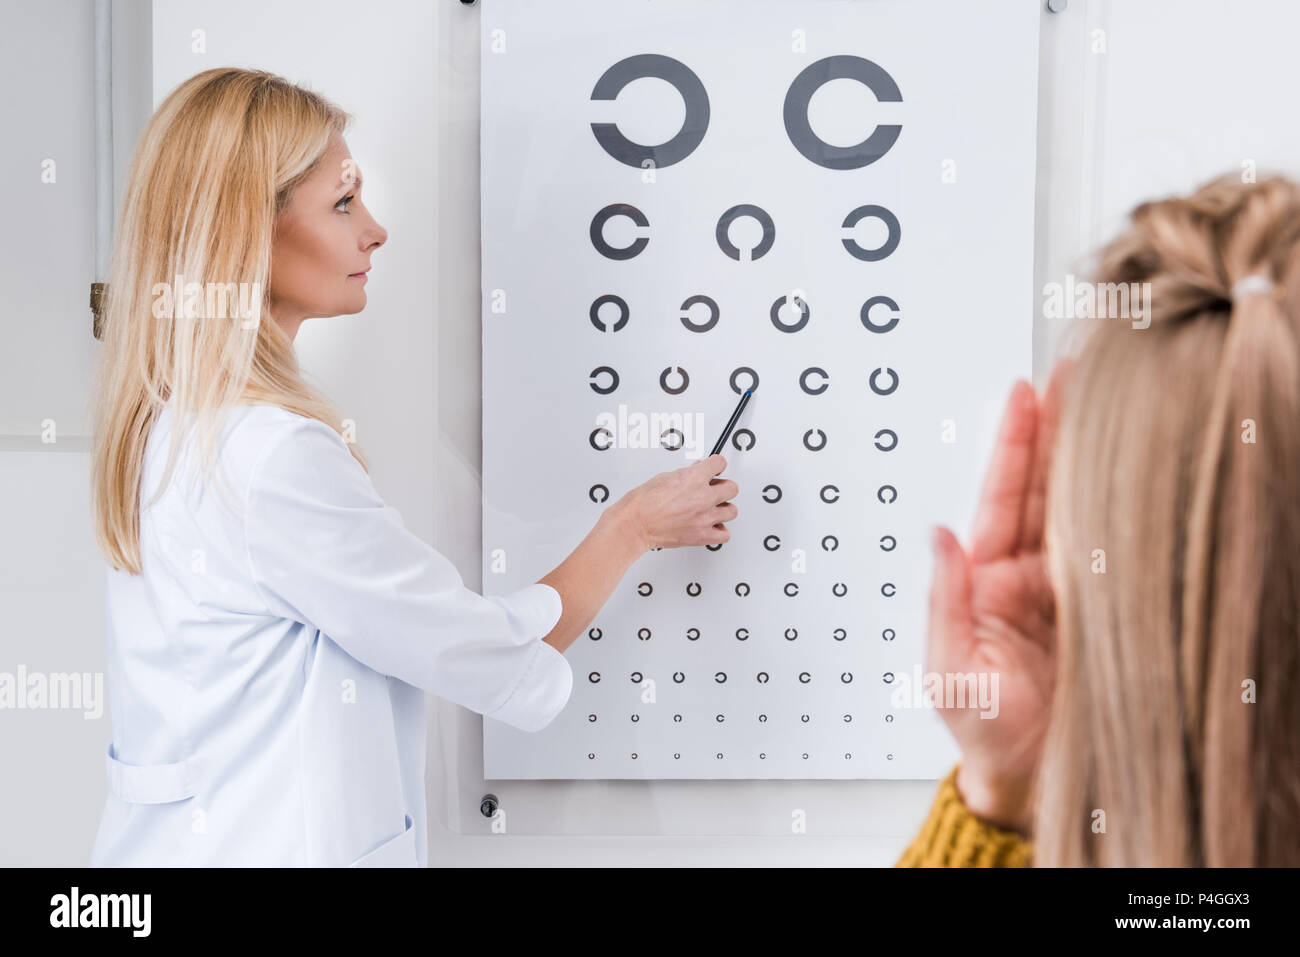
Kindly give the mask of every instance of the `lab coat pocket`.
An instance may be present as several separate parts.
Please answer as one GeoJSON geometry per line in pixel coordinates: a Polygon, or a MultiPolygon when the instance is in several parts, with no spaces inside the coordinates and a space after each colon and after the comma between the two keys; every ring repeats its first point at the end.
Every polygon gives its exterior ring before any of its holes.
{"type": "Polygon", "coordinates": [[[418,867],[415,842],[415,832],[411,815],[404,815],[405,829],[400,833],[351,863],[349,867],[418,867]]]}
{"type": "Polygon", "coordinates": [[[119,759],[110,740],[106,755],[106,765],[109,790],[123,800],[131,803],[158,804],[180,801],[194,796],[197,792],[197,782],[192,761],[186,760],[168,764],[138,765],[127,764],[119,759]]]}

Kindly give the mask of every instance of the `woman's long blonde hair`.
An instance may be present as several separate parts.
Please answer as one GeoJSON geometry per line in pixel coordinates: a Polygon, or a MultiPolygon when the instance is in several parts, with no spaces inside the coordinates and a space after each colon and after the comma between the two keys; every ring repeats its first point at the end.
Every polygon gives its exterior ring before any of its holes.
{"type": "Polygon", "coordinates": [[[1149,329],[1126,318],[1099,318],[1074,367],[1063,406],[1048,490],[1047,559],[1057,599],[1058,662],[1053,708],[1041,765],[1035,823],[1036,865],[1239,866],[1300,864],[1300,483],[1300,188],[1281,176],[1247,184],[1232,176],[1207,183],[1190,196],[1143,203],[1133,211],[1131,228],[1101,251],[1097,283],[1149,283],[1149,329]],[[1232,298],[1234,284],[1255,273],[1272,280],[1276,290],[1232,298]]]}
{"type": "MultiPolygon", "coordinates": [[[[96,379],[92,477],[94,524],[98,545],[112,567],[140,574],[139,521],[144,452],[150,429],[164,404],[170,402],[174,425],[159,493],[171,477],[189,414],[199,437],[204,474],[212,474],[220,428],[228,409],[236,403],[273,404],[341,430],[341,418],[330,401],[303,380],[289,336],[262,310],[256,325],[239,318],[192,318],[179,300],[170,315],[155,316],[156,283],[171,287],[175,278],[234,289],[241,284],[270,293],[272,229],[296,186],[316,169],[334,132],[341,134],[352,117],[322,97],[265,71],[218,67],[197,74],[179,85],[158,108],[142,135],[131,168],[104,299],[103,345],[96,379]]],[[[365,467],[364,455],[351,443],[352,455],[365,467]]]]}

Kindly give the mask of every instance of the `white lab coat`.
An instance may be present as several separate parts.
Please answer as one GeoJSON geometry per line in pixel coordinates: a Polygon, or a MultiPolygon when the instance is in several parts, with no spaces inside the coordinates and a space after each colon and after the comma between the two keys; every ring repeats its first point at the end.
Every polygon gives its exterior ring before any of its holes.
{"type": "MultiPolygon", "coordinates": [[[[451,562],[405,528],[397,511],[385,505],[339,435],[322,423],[271,406],[237,405],[223,430],[219,467],[228,489],[188,485],[197,463],[197,444],[190,438],[164,497],[141,514],[142,576],[108,570],[108,683],[113,732],[106,759],[109,790],[90,865],[425,866],[427,837],[424,779],[426,691],[526,731],[542,729],[565,707],[573,677],[564,655],[542,640],[562,614],[559,592],[538,582],[508,595],[484,597],[467,588],[451,562]]],[[[145,502],[161,479],[172,416],[166,408],[150,434],[144,476],[145,502]]]]}

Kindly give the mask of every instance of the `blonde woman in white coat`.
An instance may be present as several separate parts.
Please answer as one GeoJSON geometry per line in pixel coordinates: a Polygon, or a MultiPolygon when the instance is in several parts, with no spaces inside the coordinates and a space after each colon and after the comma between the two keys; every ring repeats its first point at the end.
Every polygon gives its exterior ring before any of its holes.
{"type": "Polygon", "coordinates": [[[540,730],[564,707],[573,683],[564,650],[585,630],[633,561],[650,549],[728,541],[737,485],[716,477],[726,464],[720,455],[656,476],[608,506],[573,554],[537,582],[509,595],[485,597],[467,588],[451,562],[413,534],[375,492],[360,451],[339,433],[342,415],[301,378],[291,344],[303,318],[358,313],[365,305],[364,275],[387,235],[362,202],[363,179],[341,137],[349,116],[324,99],[265,72],[221,68],[192,76],[164,100],[143,135],[131,173],[106,299],[93,471],[96,536],[108,563],[108,675],[113,734],[106,758],[109,792],[91,858],[92,865],[425,865],[427,835],[424,788],[424,692],[430,692],[524,730],[540,730]],[[191,317],[184,308],[158,309],[161,287],[180,274],[185,282],[256,283],[269,291],[261,322],[191,317]]]}

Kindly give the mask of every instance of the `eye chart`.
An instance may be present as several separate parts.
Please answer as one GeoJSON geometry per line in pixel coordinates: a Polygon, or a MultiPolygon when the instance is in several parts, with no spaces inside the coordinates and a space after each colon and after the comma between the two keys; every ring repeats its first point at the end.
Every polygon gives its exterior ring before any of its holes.
{"type": "Polygon", "coordinates": [[[774,0],[567,0],[562,4],[484,0],[481,17],[484,593],[501,595],[539,579],[582,541],[606,506],[651,477],[707,456],[745,388],[754,392],[724,450],[739,512],[726,544],[655,550],[636,562],[587,630],[566,653],[575,681],[566,710],[537,734],[484,721],[487,778],[926,778],[942,776],[959,755],[937,711],[921,707],[933,524],[947,524],[965,542],[1001,411],[1014,379],[1031,375],[1038,2],[774,0]]]}

